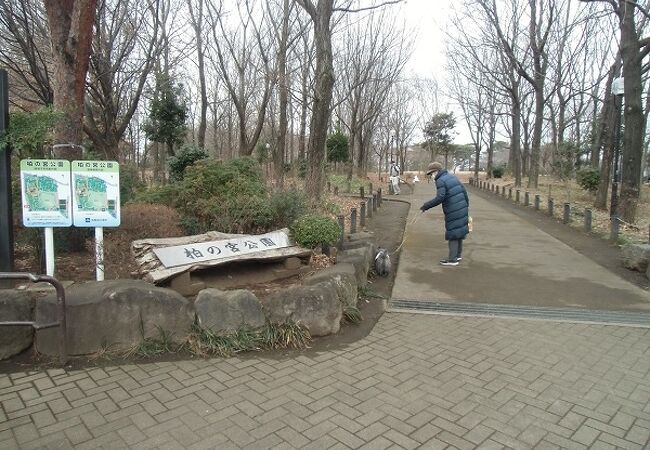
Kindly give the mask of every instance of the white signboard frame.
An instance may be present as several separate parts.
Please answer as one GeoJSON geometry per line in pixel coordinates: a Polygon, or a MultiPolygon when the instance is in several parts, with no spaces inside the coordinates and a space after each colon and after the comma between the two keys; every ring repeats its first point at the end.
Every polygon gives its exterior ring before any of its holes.
{"type": "Polygon", "coordinates": [[[39,227],[43,228],[60,227],[68,227],[72,225],[71,184],[70,163],[66,160],[29,159],[20,161],[23,226],[28,227],[39,227]]]}
{"type": "Polygon", "coordinates": [[[235,257],[239,255],[261,252],[267,250],[283,248],[293,246],[286,231],[275,231],[261,235],[246,235],[220,240],[157,248],[152,250],[166,268],[195,264],[203,262],[235,257]]]}
{"type": "Polygon", "coordinates": [[[119,177],[119,164],[114,161],[98,161],[78,160],[72,162],[73,204],[73,224],[77,227],[118,227],[120,223],[120,200],[119,177]],[[96,189],[101,186],[101,190],[96,189]]]}

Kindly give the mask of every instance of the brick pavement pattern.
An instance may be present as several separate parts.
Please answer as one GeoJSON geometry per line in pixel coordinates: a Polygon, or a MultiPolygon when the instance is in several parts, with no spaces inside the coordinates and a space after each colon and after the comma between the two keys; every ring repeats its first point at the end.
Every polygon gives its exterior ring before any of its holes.
{"type": "Polygon", "coordinates": [[[278,360],[257,353],[238,358],[138,364],[70,371],[57,369],[0,375],[0,449],[60,448],[205,449],[249,448],[306,449],[460,448],[571,449],[648,448],[650,440],[650,330],[642,328],[467,317],[408,314],[385,314],[368,337],[338,350],[322,352],[292,352],[278,360]]]}

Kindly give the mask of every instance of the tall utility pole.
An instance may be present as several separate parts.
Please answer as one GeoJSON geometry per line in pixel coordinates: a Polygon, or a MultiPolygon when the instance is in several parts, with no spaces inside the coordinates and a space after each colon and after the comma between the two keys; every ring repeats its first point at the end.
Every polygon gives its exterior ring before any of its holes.
{"type": "MultiPolygon", "coordinates": [[[[13,272],[14,268],[14,250],[13,227],[11,183],[11,149],[8,144],[0,148],[0,272],[13,272]]],[[[4,134],[8,128],[9,124],[8,83],[8,76],[7,71],[2,69],[0,72],[0,135],[4,134]]],[[[11,281],[0,280],[0,288],[7,288],[12,287],[11,281]]]]}
{"type": "Polygon", "coordinates": [[[612,84],[612,95],[614,95],[615,111],[616,116],[614,134],[615,132],[613,170],[611,200],[610,209],[611,231],[611,239],[616,239],[618,235],[619,220],[618,207],[619,175],[620,155],[621,125],[621,115],[623,96],[624,92],[623,87],[623,78],[616,78],[612,84]]]}

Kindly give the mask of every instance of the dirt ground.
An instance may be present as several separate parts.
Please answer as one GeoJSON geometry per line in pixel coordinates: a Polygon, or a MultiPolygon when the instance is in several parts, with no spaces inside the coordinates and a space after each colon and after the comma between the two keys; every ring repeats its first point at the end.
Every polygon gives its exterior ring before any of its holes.
{"type": "MultiPolygon", "coordinates": [[[[393,269],[387,277],[377,277],[372,272],[369,276],[367,289],[364,290],[365,295],[359,298],[359,307],[363,320],[357,324],[343,324],[338,334],[314,338],[306,350],[284,350],[257,352],[237,355],[242,357],[252,356],[256,357],[283,358],[298,354],[312,354],[322,351],[340,348],[367,336],[383,313],[386,301],[391,294],[397,265],[399,261],[399,254],[391,254],[393,269]]],[[[409,209],[408,203],[396,200],[390,200],[383,203],[381,208],[373,217],[367,220],[364,230],[373,234],[378,245],[393,251],[400,245],[409,209]]],[[[194,356],[187,354],[167,354],[156,357],[130,360],[114,356],[107,358],[74,358],[68,363],[70,368],[111,365],[132,362],[138,363],[184,359],[190,359],[194,356]]],[[[0,373],[32,370],[39,367],[57,366],[54,362],[47,359],[40,358],[29,349],[14,358],[0,362],[0,373]]],[[[74,266],[84,266],[77,261],[74,266]]]]}

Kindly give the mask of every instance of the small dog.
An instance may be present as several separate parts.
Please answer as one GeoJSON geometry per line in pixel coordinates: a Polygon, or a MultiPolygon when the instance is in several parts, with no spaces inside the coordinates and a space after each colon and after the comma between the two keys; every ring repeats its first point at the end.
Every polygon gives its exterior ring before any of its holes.
{"type": "Polygon", "coordinates": [[[375,270],[378,276],[386,276],[390,273],[391,269],[391,263],[389,254],[387,250],[383,248],[379,247],[377,253],[375,257],[375,270]]]}

